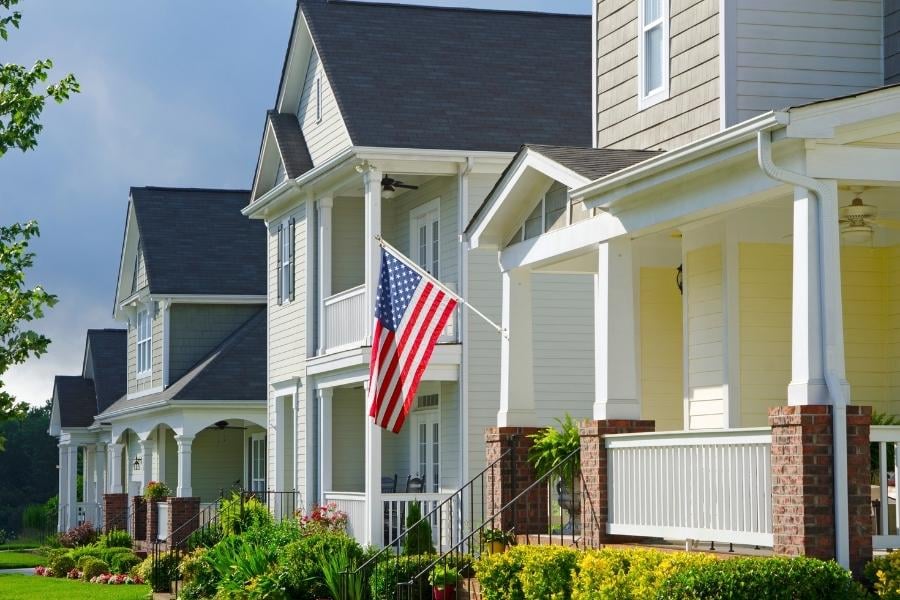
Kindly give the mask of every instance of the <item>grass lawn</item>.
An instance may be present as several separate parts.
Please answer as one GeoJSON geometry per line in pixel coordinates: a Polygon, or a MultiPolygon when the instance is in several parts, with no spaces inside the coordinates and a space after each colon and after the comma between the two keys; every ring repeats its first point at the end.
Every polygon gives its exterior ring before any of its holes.
{"type": "Polygon", "coordinates": [[[34,553],[17,551],[0,551],[0,569],[34,567],[45,563],[47,558],[34,553]]]}
{"type": "Polygon", "coordinates": [[[68,600],[143,600],[148,596],[150,589],[148,585],[102,585],[70,580],[27,575],[0,575],[0,598],[7,600],[24,600],[64,598],[68,600]]]}
{"type": "Polygon", "coordinates": [[[15,541],[0,545],[0,551],[9,550],[20,550],[37,548],[45,544],[41,539],[20,539],[15,541]]]}

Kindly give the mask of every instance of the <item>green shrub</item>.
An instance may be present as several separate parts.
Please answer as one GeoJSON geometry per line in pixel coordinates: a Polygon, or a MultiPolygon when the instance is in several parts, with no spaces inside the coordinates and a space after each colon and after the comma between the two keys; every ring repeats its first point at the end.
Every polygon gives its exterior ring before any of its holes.
{"type": "MultiPolygon", "coordinates": [[[[406,555],[396,556],[392,555],[374,565],[369,581],[372,600],[394,600],[397,596],[397,584],[411,581],[435,560],[435,555],[425,554],[427,555],[406,555]]],[[[431,598],[431,588],[426,579],[417,582],[409,594],[404,593],[400,596],[406,600],[425,600],[431,598]]]]}
{"type": "Polygon", "coordinates": [[[222,500],[219,513],[220,525],[224,534],[239,534],[253,527],[261,527],[272,523],[273,519],[267,507],[255,497],[247,498],[235,492],[231,498],[222,500]]]}
{"type": "Polygon", "coordinates": [[[655,598],[664,582],[675,573],[685,568],[702,565],[716,560],[713,556],[705,553],[663,552],[650,549],[620,549],[607,548],[597,551],[588,551],[581,554],[578,564],[578,569],[573,581],[572,600],[642,600],[646,598],[655,598]]]}
{"type": "Polygon", "coordinates": [[[154,566],[154,557],[150,555],[132,569],[132,573],[136,575],[149,584],[154,592],[165,592],[169,591],[171,582],[175,580],[177,576],[178,562],[177,558],[174,554],[163,552],[158,555],[158,560],[154,566]]]}
{"type": "Polygon", "coordinates": [[[577,564],[578,553],[574,549],[557,546],[548,546],[535,551],[525,553],[522,570],[519,575],[522,586],[523,595],[526,600],[565,600],[571,596],[572,580],[572,573],[577,564]]]}
{"type": "Polygon", "coordinates": [[[101,559],[112,565],[115,559],[122,556],[133,556],[134,554],[129,548],[119,547],[114,547],[112,548],[101,548],[99,555],[101,559]]]}
{"type": "Polygon", "coordinates": [[[85,581],[89,581],[94,577],[107,573],[110,573],[110,567],[106,562],[98,558],[85,556],[80,564],[80,569],[82,572],[82,577],[85,581]]]}
{"type": "Polygon", "coordinates": [[[866,598],[866,593],[859,584],[853,581],[852,576],[835,562],[802,557],[793,559],[773,557],[769,558],[737,558],[706,563],[685,568],[672,575],[661,588],[657,597],[661,600],[700,600],[749,598],[755,600],[860,600],[866,598]]]}
{"type": "Polygon", "coordinates": [[[218,574],[213,568],[207,557],[209,549],[200,547],[183,557],[179,567],[179,571],[185,584],[185,596],[188,600],[192,598],[191,594],[195,594],[197,598],[208,598],[214,596],[220,578],[218,574]],[[190,587],[190,592],[186,589],[190,587]]]}
{"type": "Polygon", "coordinates": [[[421,506],[419,501],[410,502],[405,523],[407,529],[407,533],[403,539],[403,553],[407,555],[430,554],[436,553],[432,542],[432,531],[430,523],[426,520],[422,520],[421,506]]]}
{"type": "Polygon", "coordinates": [[[66,577],[66,574],[72,569],[76,567],[76,561],[66,552],[54,551],[48,557],[48,566],[52,571],[54,577],[66,577]]]}
{"type": "Polygon", "coordinates": [[[207,548],[211,547],[218,543],[224,536],[222,529],[219,527],[206,526],[196,530],[187,537],[186,544],[187,548],[191,550],[202,547],[207,548]]]}
{"type": "Polygon", "coordinates": [[[101,548],[95,544],[88,545],[75,548],[68,551],[68,555],[73,559],[76,564],[79,564],[82,558],[86,557],[101,558],[101,548]]]}
{"type": "MultiPolygon", "coordinates": [[[[248,543],[241,537],[236,535],[228,535],[218,544],[206,552],[206,560],[219,577],[217,588],[217,596],[244,598],[258,595],[256,590],[263,577],[268,574],[277,557],[277,549],[271,546],[248,543]],[[257,584],[251,590],[247,587],[256,580],[257,584]]],[[[269,589],[268,584],[264,589],[269,589]]]]}
{"type": "Polygon", "coordinates": [[[338,553],[323,555],[319,557],[320,566],[323,576],[323,583],[333,598],[344,600],[365,600],[365,579],[362,573],[355,573],[359,563],[359,558],[349,545],[344,545],[338,553]],[[345,577],[344,573],[352,573],[345,577]]]}
{"type": "Polygon", "coordinates": [[[526,550],[527,546],[516,546],[503,553],[484,555],[474,566],[484,600],[525,600],[519,575],[523,569],[526,550]]]}
{"type": "Polygon", "coordinates": [[[124,530],[113,530],[100,537],[99,544],[104,547],[110,548],[117,547],[122,547],[130,549],[132,546],[132,539],[129,533],[124,530]]]}
{"type": "Polygon", "coordinates": [[[900,551],[895,551],[885,555],[876,557],[865,566],[865,575],[871,583],[877,597],[890,600],[900,600],[900,551]]]}
{"type": "Polygon", "coordinates": [[[133,568],[140,564],[142,561],[138,556],[131,552],[113,555],[109,562],[111,572],[118,574],[129,574],[133,568]]]}
{"type": "Polygon", "coordinates": [[[279,576],[288,594],[301,600],[314,600],[328,594],[319,557],[345,554],[358,564],[363,556],[363,550],[356,541],[343,533],[322,530],[317,533],[303,537],[285,547],[279,554],[279,576]]]}

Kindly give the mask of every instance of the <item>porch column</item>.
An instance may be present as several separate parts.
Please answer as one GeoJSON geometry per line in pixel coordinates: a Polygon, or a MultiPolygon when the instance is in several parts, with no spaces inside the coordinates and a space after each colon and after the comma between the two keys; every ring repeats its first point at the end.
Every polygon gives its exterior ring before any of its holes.
{"type": "Polygon", "coordinates": [[[175,435],[178,451],[178,475],[176,491],[176,496],[181,497],[192,497],[192,474],[191,470],[192,460],[192,443],[195,436],[181,435],[175,435]]]}
{"type": "Polygon", "coordinates": [[[102,502],[103,494],[108,490],[107,467],[107,445],[104,443],[97,443],[95,446],[95,470],[96,474],[95,489],[95,497],[98,504],[102,502]]]}
{"type": "Polygon", "coordinates": [[[95,490],[96,492],[95,483],[96,479],[94,449],[93,445],[82,446],[83,468],[83,492],[82,492],[85,505],[85,515],[86,519],[97,525],[96,521],[93,515],[96,501],[95,490]]]}
{"type": "Polygon", "coordinates": [[[109,492],[115,494],[123,493],[122,468],[122,460],[123,444],[115,443],[109,445],[111,456],[109,467],[110,478],[109,492]]]}
{"type": "MultiPolygon", "coordinates": [[[[381,183],[382,171],[367,163],[359,168],[363,173],[365,196],[365,225],[364,229],[365,243],[365,284],[366,288],[365,303],[367,314],[373,314],[379,276],[380,264],[380,246],[373,236],[381,234],[381,206],[382,194],[381,183]]],[[[372,345],[372,332],[370,327],[366,335],[366,345],[372,345]]]]}
{"type": "Polygon", "coordinates": [[[333,388],[321,388],[316,390],[319,404],[319,425],[320,455],[319,470],[320,492],[319,503],[325,505],[325,492],[332,490],[332,455],[333,451],[332,407],[333,388]]]}
{"type": "MultiPolygon", "coordinates": [[[[383,546],[383,528],[384,516],[381,495],[381,443],[382,431],[368,415],[365,409],[363,417],[365,421],[365,495],[367,515],[364,540],[365,544],[379,547],[383,546]]],[[[368,397],[368,382],[364,388],[368,397]]]]}
{"type": "Polygon", "coordinates": [[[67,471],[68,465],[68,458],[67,445],[60,443],[58,447],[58,520],[57,531],[65,531],[66,522],[65,517],[66,513],[64,508],[68,505],[67,491],[68,492],[66,483],[68,479],[67,471]]]}
{"type": "Polygon", "coordinates": [[[637,390],[637,329],[635,313],[632,248],[631,239],[619,238],[599,245],[598,251],[599,262],[595,288],[595,383],[596,389],[593,416],[596,420],[626,419],[633,420],[640,419],[640,401],[637,390]]]}
{"type": "Polygon", "coordinates": [[[531,272],[523,267],[502,273],[502,326],[506,333],[501,339],[501,358],[500,405],[497,417],[497,426],[501,428],[536,425],[533,378],[533,343],[532,288],[531,272]]]}
{"type": "Polygon", "coordinates": [[[153,478],[153,457],[156,444],[154,440],[140,440],[141,458],[141,494],[143,494],[146,487],[153,478]]]}
{"type": "Polygon", "coordinates": [[[318,355],[324,354],[327,347],[325,312],[324,300],[332,294],[332,218],[333,198],[329,196],[317,200],[318,214],[318,287],[319,291],[318,314],[318,322],[319,326],[318,335],[318,355]]]}
{"type": "Polygon", "coordinates": [[[66,450],[67,454],[67,460],[66,479],[65,483],[67,500],[66,517],[66,529],[73,527],[77,524],[77,484],[78,446],[72,445],[68,445],[66,450]]]}

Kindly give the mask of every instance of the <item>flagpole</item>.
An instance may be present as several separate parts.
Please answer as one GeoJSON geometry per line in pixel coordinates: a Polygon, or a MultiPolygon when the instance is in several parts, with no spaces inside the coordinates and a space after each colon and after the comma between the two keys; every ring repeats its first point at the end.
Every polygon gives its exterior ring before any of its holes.
{"type": "Polygon", "coordinates": [[[506,331],[456,293],[439,281],[432,275],[423,269],[390,244],[379,235],[375,235],[374,238],[384,248],[390,251],[409,268],[431,281],[446,293],[454,298],[459,303],[463,305],[490,325],[505,338],[508,338],[506,331]]]}

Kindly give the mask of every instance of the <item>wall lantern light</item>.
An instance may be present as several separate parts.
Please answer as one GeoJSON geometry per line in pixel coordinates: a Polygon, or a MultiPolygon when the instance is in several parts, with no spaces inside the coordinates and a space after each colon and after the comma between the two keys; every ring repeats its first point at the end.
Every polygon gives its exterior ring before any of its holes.
{"type": "Polygon", "coordinates": [[[135,471],[139,471],[141,470],[142,460],[140,456],[136,456],[132,464],[133,470],[135,471]]]}
{"type": "Polygon", "coordinates": [[[681,263],[676,269],[675,281],[680,293],[683,295],[683,266],[681,263]]]}

